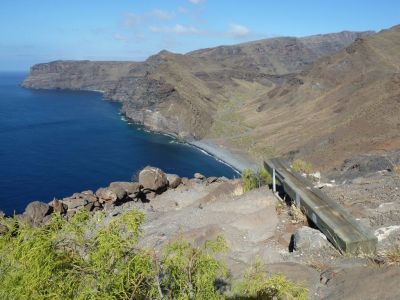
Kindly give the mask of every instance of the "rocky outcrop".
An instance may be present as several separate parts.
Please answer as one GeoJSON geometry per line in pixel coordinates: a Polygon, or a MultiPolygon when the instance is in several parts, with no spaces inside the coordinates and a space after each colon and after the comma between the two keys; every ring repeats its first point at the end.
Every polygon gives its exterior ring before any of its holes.
{"type": "Polygon", "coordinates": [[[168,182],[169,187],[173,189],[177,188],[181,183],[182,181],[181,177],[175,174],[166,174],[168,182]]]}
{"type": "Polygon", "coordinates": [[[30,203],[29,203],[25,209],[25,210],[22,217],[29,223],[32,224],[37,225],[42,223],[47,220],[49,215],[52,213],[53,209],[51,206],[45,203],[38,201],[34,201],[30,203]]]}
{"type": "Polygon", "coordinates": [[[145,168],[139,173],[139,182],[143,187],[144,190],[148,190],[151,191],[158,193],[165,191],[168,186],[168,180],[166,175],[161,169],[149,166],[145,168]]]}
{"type": "Polygon", "coordinates": [[[323,248],[331,246],[327,239],[325,235],[318,230],[311,228],[307,226],[303,226],[297,230],[293,236],[293,249],[296,251],[307,251],[314,250],[321,251],[323,248]]]}

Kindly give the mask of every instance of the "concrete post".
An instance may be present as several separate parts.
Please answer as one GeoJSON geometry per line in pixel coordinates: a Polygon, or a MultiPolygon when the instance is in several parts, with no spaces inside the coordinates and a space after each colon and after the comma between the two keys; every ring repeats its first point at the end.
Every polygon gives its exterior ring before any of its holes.
{"type": "Polygon", "coordinates": [[[272,182],[273,192],[276,193],[276,172],[274,167],[272,171],[273,175],[272,173],[272,182]]]}

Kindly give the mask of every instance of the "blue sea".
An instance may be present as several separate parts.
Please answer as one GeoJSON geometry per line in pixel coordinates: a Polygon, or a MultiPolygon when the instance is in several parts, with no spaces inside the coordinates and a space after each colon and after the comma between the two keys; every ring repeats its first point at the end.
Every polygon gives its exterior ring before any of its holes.
{"type": "Polygon", "coordinates": [[[212,157],[193,147],[179,142],[168,136],[147,132],[143,127],[125,122],[119,112],[120,104],[103,100],[101,94],[93,92],[56,90],[52,91],[23,89],[19,85],[27,74],[23,73],[0,73],[0,209],[8,214],[22,212],[27,204],[34,200],[49,202],[55,197],[60,198],[68,196],[75,192],[107,186],[111,181],[129,181],[142,168],[148,165],[157,166],[166,172],[191,177],[195,171],[208,176],[225,176],[231,178],[238,175],[233,169],[212,157]]]}

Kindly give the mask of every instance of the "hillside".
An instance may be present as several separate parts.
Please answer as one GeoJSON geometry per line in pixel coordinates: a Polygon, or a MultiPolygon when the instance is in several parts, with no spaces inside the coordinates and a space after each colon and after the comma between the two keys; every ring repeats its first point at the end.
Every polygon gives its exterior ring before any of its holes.
{"type": "Polygon", "coordinates": [[[311,69],[274,89],[258,98],[251,107],[246,107],[247,111],[243,113],[248,124],[258,125],[250,134],[259,144],[262,140],[274,147],[279,152],[289,152],[296,153],[320,166],[337,165],[347,158],[358,154],[384,150],[391,150],[400,148],[400,54],[400,25],[365,38],[358,39],[350,46],[331,56],[323,58],[315,63],[311,69]]]}
{"type": "Polygon", "coordinates": [[[186,139],[207,139],[236,151],[248,153],[256,159],[276,155],[300,156],[317,166],[326,168],[340,164],[343,160],[356,154],[372,152],[380,149],[391,150],[399,147],[398,128],[399,72],[399,26],[376,34],[347,32],[298,38],[286,37],[268,39],[236,45],[197,50],[184,55],[163,51],[141,63],[119,62],[86,62],[60,61],[34,66],[29,77],[23,83],[24,87],[45,88],[89,89],[103,91],[106,98],[123,102],[122,110],[129,118],[153,129],[171,133],[186,139]]]}

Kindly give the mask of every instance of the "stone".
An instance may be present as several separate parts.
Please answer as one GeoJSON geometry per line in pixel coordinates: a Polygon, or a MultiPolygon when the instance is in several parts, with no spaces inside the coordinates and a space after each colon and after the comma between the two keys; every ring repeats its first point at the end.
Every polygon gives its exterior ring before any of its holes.
{"type": "Polygon", "coordinates": [[[110,190],[114,192],[117,198],[117,201],[121,201],[125,199],[126,198],[128,194],[126,190],[123,187],[116,185],[112,187],[107,188],[110,190]]]}
{"type": "MultiPolygon", "coordinates": [[[[114,203],[117,202],[118,198],[118,197],[122,195],[122,191],[121,194],[117,194],[116,191],[113,190],[108,188],[100,188],[96,191],[96,195],[99,199],[100,204],[101,203],[108,202],[114,203]]],[[[119,191],[121,191],[120,189],[119,191]]],[[[126,192],[125,193],[126,195],[126,192]]]]}
{"type": "Polygon", "coordinates": [[[109,185],[111,189],[116,188],[121,188],[126,191],[127,194],[131,196],[132,195],[137,195],[140,191],[142,186],[137,182],[113,182],[109,185]]]}
{"type": "Polygon", "coordinates": [[[28,222],[35,224],[38,224],[43,222],[44,218],[52,212],[52,207],[49,205],[45,203],[38,201],[34,201],[30,203],[29,203],[25,209],[24,216],[28,222]]]}
{"type": "Polygon", "coordinates": [[[66,198],[65,198],[61,201],[66,205],[67,205],[68,210],[73,209],[81,208],[86,205],[89,201],[87,199],[81,198],[72,198],[68,197],[66,198]]]}
{"type": "Polygon", "coordinates": [[[88,190],[80,192],[83,194],[90,195],[94,195],[94,192],[91,190],[88,190]]]}
{"type": "Polygon", "coordinates": [[[158,168],[147,166],[149,167],[144,168],[139,174],[139,182],[143,187],[145,189],[153,191],[157,193],[161,193],[165,191],[168,186],[168,182],[166,174],[160,169],[158,168]]]}
{"type": "Polygon", "coordinates": [[[347,299],[351,300],[366,299],[400,299],[399,279],[400,277],[400,268],[396,266],[385,266],[381,267],[371,266],[361,266],[349,268],[345,268],[335,273],[327,283],[327,284],[324,294],[318,299],[347,299]]]}
{"type": "Polygon", "coordinates": [[[189,185],[190,183],[189,179],[186,177],[182,177],[181,180],[182,184],[185,185],[189,185]]]}
{"type": "Polygon", "coordinates": [[[80,198],[85,199],[89,202],[93,202],[97,201],[97,197],[94,195],[92,191],[85,191],[81,193],[80,193],[73,194],[77,196],[73,198],[80,198]]]}
{"type": "Polygon", "coordinates": [[[207,181],[207,184],[210,184],[218,181],[218,177],[212,176],[210,177],[208,177],[206,181],[207,181]]]}
{"type": "Polygon", "coordinates": [[[83,207],[88,211],[92,211],[94,207],[94,202],[89,202],[83,207]]]}
{"type": "Polygon", "coordinates": [[[112,202],[106,202],[104,205],[104,211],[109,212],[113,211],[115,206],[112,202]]]}
{"type": "Polygon", "coordinates": [[[200,173],[194,173],[194,177],[195,179],[204,180],[205,178],[205,176],[200,173]]]}
{"type": "Polygon", "coordinates": [[[0,210],[0,219],[4,218],[6,216],[4,212],[0,210]]]}
{"type": "Polygon", "coordinates": [[[71,218],[73,216],[77,213],[78,209],[68,209],[67,213],[66,214],[67,218],[71,218]]]}
{"type": "Polygon", "coordinates": [[[174,189],[178,187],[182,182],[182,178],[175,174],[166,174],[169,185],[170,188],[174,189]]]}
{"type": "Polygon", "coordinates": [[[303,226],[297,230],[293,236],[293,249],[296,251],[320,250],[326,247],[329,247],[330,245],[325,235],[320,232],[320,231],[307,226],[303,226]]]}
{"type": "Polygon", "coordinates": [[[61,201],[57,199],[55,199],[49,204],[53,207],[53,211],[56,213],[62,214],[62,215],[66,213],[68,209],[68,206],[64,203],[61,201]]]}

